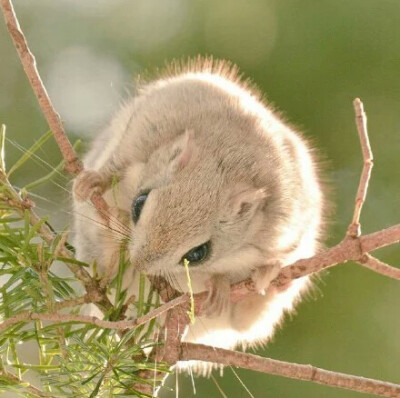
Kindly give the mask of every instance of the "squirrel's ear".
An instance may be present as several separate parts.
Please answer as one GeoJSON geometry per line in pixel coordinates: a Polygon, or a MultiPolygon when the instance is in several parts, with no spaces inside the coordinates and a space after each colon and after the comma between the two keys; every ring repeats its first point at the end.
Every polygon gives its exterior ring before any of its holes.
{"type": "Polygon", "coordinates": [[[260,189],[240,184],[236,186],[231,192],[226,203],[226,207],[225,211],[228,211],[231,217],[240,217],[250,216],[262,201],[268,196],[264,189],[260,189]]]}
{"type": "Polygon", "coordinates": [[[176,151],[176,156],[173,157],[172,161],[172,165],[174,170],[180,170],[187,166],[187,165],[193,157],[195,151],[194,134],[193,130],[186,130],[182,137],[178,139],[176,151]]]}

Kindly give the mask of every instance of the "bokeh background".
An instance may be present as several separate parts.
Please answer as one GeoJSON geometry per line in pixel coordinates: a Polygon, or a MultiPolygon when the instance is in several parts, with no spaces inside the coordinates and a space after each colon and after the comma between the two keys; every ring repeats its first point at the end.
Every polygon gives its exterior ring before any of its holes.
{"type": "MultiPolygon", "coordinates": [[[[40,72],[72,140],[83,139],[82,150],[133,88],[135,76],[148,68],[153,69],[172,59],[205,54],[232,60],[259,86],[269,100],[310,138],[325,160],[325,175],[332,189],[330,195],[334,209],[325,243],[330,246],[340,240],[351,217],[362,162],[351,100],[358,96],[364,101],[369,119],[369,128],[375,163],[368,199],[362,215],[363,232],[368,233],[399,222],[400,140],[400,0],[394,0],[137,0],[15,0],[15,6],[24,30],[37,59],[40,72]]],[[[277,359],[311,364],[328,369],[400,383],[400,284],[350,263],[335,268],[323,275],[312,295],[299,305],[296,316],[289,317],[270,344],[257,353],[277,359]]],[[[11,164],[48,129],[25,77],[2,20],[0,23],[0,123],[6,124],[8,140],[7,163],[11,164]]],[[[357,398],[357,393],[236,369],[237,377],[229,367],[222,378],[216,374],[214,379],[195,379],[197,397],[216,397],[225,395],[233,398],[251,396],[241,384],[239,377],[254,397],[357,398]]],[[[40,214],[49,214],[57,228],[68,226],[70,185],[68,177],[59,177],[34,190],[40,214]]],[[[48,142],[35,160],[15,174],[13,181],[19,187],[47,173],[62,160],[54,143],[48,142]]],[[[399,245],[375,252],[378,257],[392,265],[400,264],[399,245]]],[[[190,377],[179,375],[180,398],[194,395],[190,377]]],[[[172,391],[164,396],[176,396],[172,391]]]]}

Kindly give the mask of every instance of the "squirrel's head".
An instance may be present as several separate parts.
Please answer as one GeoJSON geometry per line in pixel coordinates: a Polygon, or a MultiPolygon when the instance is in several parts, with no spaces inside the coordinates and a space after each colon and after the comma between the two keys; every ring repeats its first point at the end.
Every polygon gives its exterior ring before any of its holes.
{"type": "Polygon", "coordinates": [[[130,249],[131,259],[135,268],[145,273],[168,275],[184,270],[184,260],[189,260],[189,266],[201,270],[217,272],[228,262],[232,263],[241,256],[241,252],[259,227],[262,217],[257,217],[266,196],[265,192],[243,181],[228,181],[226,163],[216,158],[207,156],[207,163],[202,157],[202,150],[195,141],[191,131],[185,133],[174,142],[155,151],[142,169],[140,180],[137,184],[131,204],[132,234],[130,249]]]}

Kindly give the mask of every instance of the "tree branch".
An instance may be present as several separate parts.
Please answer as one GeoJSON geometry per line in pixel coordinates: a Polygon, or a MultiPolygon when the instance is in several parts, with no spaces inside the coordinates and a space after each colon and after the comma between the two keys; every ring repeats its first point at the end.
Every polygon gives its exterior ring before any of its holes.
{"type": "MultiPolygon", "coordinates": [[[[53,313],[34,313],[26,311],[21,312],[14,316],[7,319],[0,324],[0,332],[13,325],[23,322],[28,322],[34,320],[49,321],[57,323],[73,322],[86,323],[99,327],[107,329],[121,330],[132,329],[144,324],[157,317],[158,317],[176,307],[178,307],[181,312],[183,307],[182,307],[186,302],[186,295],[182,295],[171,301],[151,311],[145,315],[140,317],[135,320],[123,321],[110,321],[102,320],[94,316],[53,313]]],[[[87,295],[80,298],[58,303],[54,306],[57,310],[81,304],[90,302],[87,295]]]]}
{"type": "Polygon", "coordinates": [[[364,109],[363,104],[359,98],[357,98],[353,101],[356,118],[356,124],[360,140],[364,163],[355,202],[355,207],[352,221],[348,229],[348,236],[353,237],[358,237],[361,233],[360,223],[359,221],[362,208],[365,201],[373,164],[373,156],[369,141],[367,126],[367,118],[364,109]]]}
{"type": "Polygon", "coordinates": [[[312,366],[281,361],[241,352],[233,351],[199,344],[181,343],[179,359],[183,361],[194,360],[198,360],[231,366],[235,366],[264,373],[272,374],[300,380],[310,381],[329,386],[351,390],[363,393],[373,394],[378,396],[396,398],[400,398],[400,385],[367,378],[329,371],[312,366]]]}
{"type": "MultiPolygon", "coordinates": [[[[66,134],[59,115],[56,111],[44,86],[38,71],[35,58],[30,50],[26,39],[17,19],[11,0],[1,0],[1,7],[8,30],[31,86],[42,110],[44,116],[53,133],[55,139],[65,161],[65,167],[68,172],[75,176],[79,174],[83,169],[83,164],[78,158],[66,134]]],[[[108,206],[99,192],[92,192],[91,201],[102,217],[108,222],[108,206]]]]}
{"type": "MultiPolygon", "coordinates": [[[[347,237],[337,245],[318,254],[307,259],[302,259],[297,261],[291,265],[284,267],[276,278],[271,283],[272,285],[283,288],[292,280],[309,275],[345,262],[354,261],[361,263],[364,267],[365,256],[368,252],[400,241],[400,224],[394,226],[374,233],[359,237],[353,238],[347,237]]],[[[254,284],[251,279],[247,279],[231,286],[231,301],[236,302],[241,300],[251,294],[256,294],[254,284]]],[[[397,279],[400,269],[391,267],[390,273],[387,267],[368,266],[370,269],[383,275],[397,279]]],[[[207,296],[207,292],[203,292],[195,295],[195,311],[198,316],[201,312],[201,306],[207,296]]]]}
{"type": "Polygon", "coordinates": [[[54,136],[66,162],[66,169],[71,173],[75,175],[79,173],[83,167],[66,135],[59,115],[54,108],[52,103],[44,86],[37,69],[35,57],[30,50],[23,32],[21,29],[11,1],[7,0],[1,0],[1,5],[8,30],[12,39],[28,79],[45,117],[48,124],[53,132],[54,136]]]}
{"type": "Polygon", "coordinates": [[[361,265],[376,272],[394,279],[400,280],[400,269],[396,268],[384,263],[372,256],[368,254],[366,254],[357,262],[361,265]]]}

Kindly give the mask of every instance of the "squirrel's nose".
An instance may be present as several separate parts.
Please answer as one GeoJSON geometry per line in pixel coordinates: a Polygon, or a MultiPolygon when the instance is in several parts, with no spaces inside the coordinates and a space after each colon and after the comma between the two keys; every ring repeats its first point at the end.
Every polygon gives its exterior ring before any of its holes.
{"type": "Polygon", "coordinates": [[[151,265],[155,263],[161,256],[153,251],[149,250],[146,246],[138,248],[131,253],[131,262],[133,269],[142,272],[148,271],[151,267],[151,265]]]}
{"type": "Polygon", "coordinates": [[[141,253],[136,253],[133,257],[132,255],[131,264],[135,271],[145,272],[147,270],[148,266],[151,262],[150,256],[145,256],[141,253]]]}

